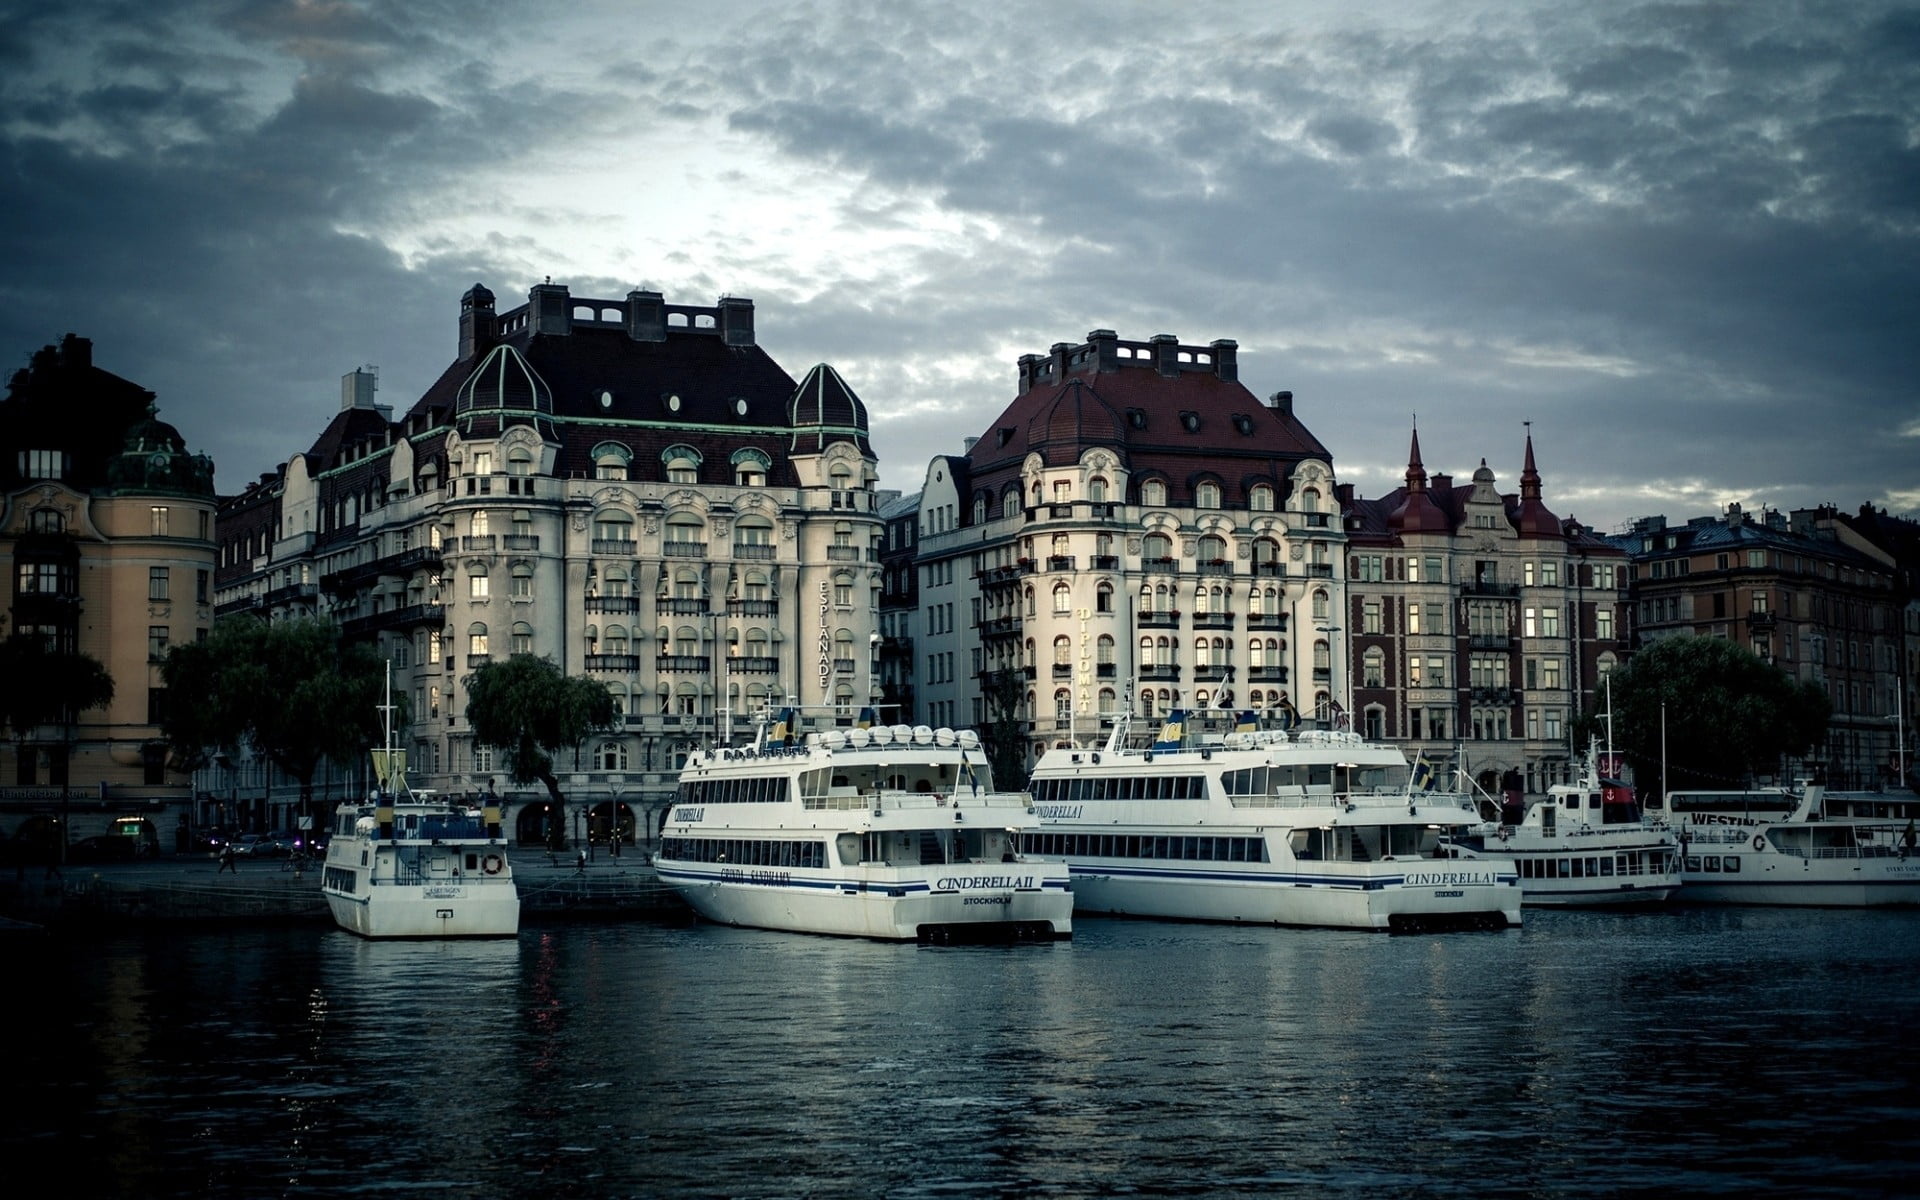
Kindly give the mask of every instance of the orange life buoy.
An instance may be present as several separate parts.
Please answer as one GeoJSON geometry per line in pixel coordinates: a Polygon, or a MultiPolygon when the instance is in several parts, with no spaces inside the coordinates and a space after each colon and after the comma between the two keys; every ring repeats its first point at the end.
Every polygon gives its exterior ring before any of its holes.
{"type": "Polygon", "coordinates": [[[482,866],[485,873],[489,875],[496,875],[503,869],[503,860],[499,855],[489,854],[482,860],[482,866]]]}

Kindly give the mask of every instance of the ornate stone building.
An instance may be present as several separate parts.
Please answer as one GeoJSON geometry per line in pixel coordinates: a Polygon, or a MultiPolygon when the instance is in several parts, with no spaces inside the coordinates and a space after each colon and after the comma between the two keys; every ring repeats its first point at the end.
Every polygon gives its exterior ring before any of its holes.
{"type": "MultiPolygon", "coordinates": [[[[460,299],[457,355],[437,381],[396,418],[375,402],[369,372],[347,376],[339,410],[311,447],[221,510],[220,611],[323,612],[381,648],[410,699],[412,768],[415,783],[456,792],[501,792],[515,838],[535,840],[548,817],[544,792],[514,789],[463,719],[462,678],[485,663],[519,652],[550,657],[569,673],[603,679],[616,693],[623,725],[560,764],[570,836],[651,834],[689,748],[740,727],[764,704],[833,705],[843,723],[871,696],[881,534],[866,408],[829,365],[816,366],[798,384],[756,343],[752,301],[728,296],[709,307],[667,304],[660,294],[635,290],[622,299],[574,298],[563,284],[542,283],[506,313],[479,284],[460,299]]],[[[256,775],[209,782],[212,794],[270,789],[256,775]]],[[[357,787],[357,769],[334,788],[357,787]]]]}
{"type": "MultiPolygon", "coordinates": [[[[203,635],[213,620],[214,514],[213,463],[189,452],[177,430],[158,419],[153,393],[93,365],[91,341],[71,334],[40,351],[12,378],[0,411],[0,566],[7,582],[7,605],[1,635],[35,635],[57,650],[86,654],[104,665],[114,681],[114,698],[106,709],[89,709],[0,744],[0,826],[7,835],[43,845],[68,840],[113,832],[131,833],[147,845],[173,850],[190,806],[189,777],[170,768],[159,728],[167,700],[159,668],[169,646],[203,635]]],[[[0,687],[30,689],[32,680],[8,679],[0,687]]]]}
{"type": "Polygon", "coordinates": [[[1518,493],[1502,493],[1484,459],[1467,484],[1426,472],[1415,431],[1403,487],[1369,501],[1343,487],[1341,497],[1349,532],[1348,605],[1343,617],[1356,675],[1346,683],[1360,727],[1368,736],[1406,742],[1409,755],[1423,755],[1441,774],[1459,767],[1490,792],[1513,770],[1534,794],[1567,777],[1585,748],[1570,744],[1571,720],[1595,698],[1601,677],[1625,656],[1627,555],[1573,520],[1564,521],[1547,509],[1529,432],[1518,493]]]}
{"type": "Polygon", "coordinates": [[[1719,517],[1698,517],[1676,526],[1657,516],[1639,519],[1630,531],[1609,540],[1633,557],[1633,594],[1640,645],[1671,636],[1693,635],[1731,638],[1803,681],[1821,685],[1833,703],[1827,745],[1805,762],[1782,761],[1787,776],[1820,777],[1836,788],[1869,788],[1891,783],[1897,775],[1907,603],[1895,552],[1868,535],[1866,515],[1853,519],[1830,508],[1748,514],[1736,503],[1719,517]]]}
{"type": "Polygon", "coordinates": [[[1033,756],[1052,744],[1096,741],[1124,704],[1147,716],[1179,708],[1295,708],[1306,716],[1335,717],[1336,618],[1344,605],[1344,531],[1335,508],[1332,457],[1295,415],[1289,391],[1262,402],[1239,381],[1236,342],[1183,345],[1171,334],[1136,343],[1096,329],[1083,342],[1020,358],[1017,395],[962,455],[934,458],[922,484],[915,558],[921,622],[915,665],[921,716],[934,723],[976,725],[997,716],[989,698],[1005,697],[1019,708],[1033,756]]]}

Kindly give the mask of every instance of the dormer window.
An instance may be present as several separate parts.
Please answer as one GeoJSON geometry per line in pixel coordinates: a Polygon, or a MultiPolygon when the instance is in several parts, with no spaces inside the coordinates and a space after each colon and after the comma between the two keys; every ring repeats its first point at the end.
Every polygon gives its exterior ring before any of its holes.
{"type": "Polygon", "coordinates": [[[69,456],[64,452],[56,450],[28,449],[19,452],[18,461],[20,472],[26,480],[63,480],[68,470],[69,456]]]}
{"type": "Polygon", "coordinates": [[[1196,507],[1206,509],[1216,509],[1220,507],[1221,494],[1218,484],[1210,481],[1206,481],[1199,484],[1196,490],[1196,507]]]}
{"type": "Polygon", "coordinates": [[[1164,506],[1166,502],[1166,488],[1164,482],[1159,480],[1150,480],[1143,483],[1141,492],[1142,504],[1150,506],[1164,506]]]}

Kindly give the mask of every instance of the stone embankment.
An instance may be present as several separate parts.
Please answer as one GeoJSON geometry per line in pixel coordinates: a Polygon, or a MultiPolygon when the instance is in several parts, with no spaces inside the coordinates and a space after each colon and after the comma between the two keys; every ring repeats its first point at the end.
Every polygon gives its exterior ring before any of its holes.
{"type": "MultiPolygon", "coordinates": [[[[221,871],[216,860],[198,856],[180,856],[151,862],[68,866],[57,873],[32,865],[0,874],[0,933],[15,929],[113,927],[160,922],[217,924],[323,922],[331,918],[320,892],[318,867],[296,870],[280,859],[240,863],[235,871],[221,871]]],[[[631,852],[616,859],[602,853],[582,870],[571,855],[550,855],[542,850],[515,849],[510,855],[522,902],[523,922],[578,919],[684,919],[690,914],[676,893],[660,882],[643,855],[631,852]]]]}

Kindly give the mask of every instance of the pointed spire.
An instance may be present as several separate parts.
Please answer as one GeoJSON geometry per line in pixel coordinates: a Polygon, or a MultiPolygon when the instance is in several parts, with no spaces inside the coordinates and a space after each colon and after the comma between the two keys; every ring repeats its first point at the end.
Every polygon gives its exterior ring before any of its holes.
{"type": "Polygon", "coordinates": [[[1531,421],[1522,422],[1526,429],[1525,442],[1525,458],[1521,481],[1521,493],[1523,498],[1539,500],[1541,495],[1541,479],[1536,467],[1530,428],[1531,421]]]}
{"type": "Polygon", "coordinates": [[[1409,490],[1424,490],[1428,478],[1421,457],[1416,423],[1413,429],[1407,470],[1405,478],[1409,490]]]}

